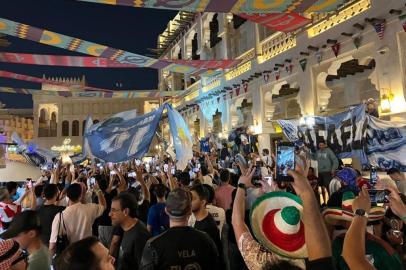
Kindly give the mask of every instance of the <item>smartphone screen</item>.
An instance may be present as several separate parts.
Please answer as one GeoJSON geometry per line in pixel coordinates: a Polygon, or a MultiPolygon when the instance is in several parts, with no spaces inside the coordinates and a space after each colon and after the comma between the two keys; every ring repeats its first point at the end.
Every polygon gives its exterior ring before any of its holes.
{"type": "Polygon", "coordinates": [[[160,166],[156,166],[156,171],[160,171],[160,166]]]}
{"type": "Polygon", "coordinates": [[[171,170],[171,174],[174,175],[175,175],[175,168],[172,168],[171,170]]]}
{"type": "Polygon", "coordinates": [[[371,203],[372,204],[385,203],[389,203],[388,196],[390,193],[390,191],[381,189],[379,190],[375,189],[371,189],[369,190],[368,191],[370,197],[371,203]]]}
{"type": "Polygon", "coordinates": [[[135,163],[137,166],[141,165],[141,160],[136,159],[138,160],[135,161],[135,163]]]}
{"type": "Polygon", "coordinates": [[[375,167],[371,167],[370,172],[370,183],[373,187],[374,186],[376,185],[378,176],[377,175],[377,169],[375,167]]]}
{"type": "Polygon", "coordinates": [[[168,171],[168,164],[164,164],[164,172],[167,173],[168,171]]]}
{"type": "Polygon", "coordinates": [[[276,155],[277,153],[276,162],[276,173],[277,175],[276,180],[279,182],[286,181],[290,181],[290,182],[294,181],[292,177],[288,175],[288,171],[290,170],[294,170],[295,168],[295,149],[294,144],[290,143],[281,143],[277,146],[276,155]]]}
{"type": "Polygon", "coordinates": [[[90,185],[94,186],[96,182],[95,178],[93,177],[91,178],[90,179],[90,185]]]}
{"type": "Polygon", "coordinates": [[[114,171],[110,171],[110,175],[115,175],[117,173],[114,171]]]}

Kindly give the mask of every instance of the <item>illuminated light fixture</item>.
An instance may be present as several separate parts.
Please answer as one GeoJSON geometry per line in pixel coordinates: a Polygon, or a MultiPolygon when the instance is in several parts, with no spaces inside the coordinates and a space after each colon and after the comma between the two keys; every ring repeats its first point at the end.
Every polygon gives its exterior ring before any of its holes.
{"type": "Polygon", "coordinates": [[[209,91],[215,88],[220,86],[221,85],[221,81],[218,79],[216,79],[214,80],[205,86],[204,86],[202,90],[203,90],[204,93],[209,91]]]}
{"type": "Polygon", "coordinates": [[[371,0],[361,0],[346,8],[342,10],[337,14],[329,17],[323,20],[307,30],[309,38],[314,37],[322,33],[343,22],[367,10],[371,7],[371,0]]]}
{"type": "Polygon", "coordinates": [[[226,18],[229,24],[230,23],[231,23],[233,19],[233,14],[231,13],[227,13],[226,18]]]}
{"type": "Polygon", "coordinates": [[[393,101],[393,95],[390,91],[389,94],[383,94],[381,97],[380,104],[381,108],[381,112],[384,113],[390,113],[392,111],[391,106],[391,101],[393,101]]]}
{"type": "Polygon", "coordinates": [[[82,147],[79,145],[75,145],[77,146],[70,145],[71,141],[71,139],[70,138],[66,138],[61,146],[52,146],[51,149],[52,150],[60,153],[62,159],[62,163],[65,164],[71,164],[72,162],[70,156],[76,153],[78,153],[82,151],[82,147]]]}

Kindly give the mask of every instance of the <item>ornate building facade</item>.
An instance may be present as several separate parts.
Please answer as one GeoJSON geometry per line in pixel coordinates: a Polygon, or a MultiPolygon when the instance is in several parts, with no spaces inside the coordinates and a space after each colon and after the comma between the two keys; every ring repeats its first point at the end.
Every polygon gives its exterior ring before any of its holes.
{"type": "Polygon", "coordinates": [[[178,31],[179,23],[184,17],[180,12],[175,19],[168,23],[168,27],[158,38],[160,56],[164,59],[240,59],[241,63],[236,67],[211,77],[183,75],[161,72],[159,90],[186,90],[174,101],[174,106],[182,112],[192,132],[200,138],[214,131],[221,137],[226,137],[235,127],[250,126],[259,139],[260,148],[270,148],[273,138],[282,136],[272,120],[300,118],[304,116],[327,115],[342,111],[352,105],[360,104],[371,98],[378,102],[381,117],[392,120],[406,119],[406,57],[406,33],[399,18],[405,8],[402,1],[359,0],[349,2],[335,13],[327,15],[306,14],[312,21],[307,27],[290,33],[274,32],[250,21],[246,21],[232,14],[214,13],[206,13],[187,16],[188,24],[178,31]],[[169,33],[180,33],[167,41],[169,33]]]}
{"type": "MultiPolygon", "coordinates": [[[[138,115],[156,108],[159,103],[159,99],[148,100],[141,98],[135,98],[131,99],[125,98],[66,97],[37,94],[33,94],[33,109],[34,115],[33,119],[34,133],[34,141],[40,146],[49,149],[53,146],[57,146],[62,145],[63,140],[69,137],[72,145],[81,145],[83,140],[84,127],[87,116],[91,116],[94,123],[101,121],[107,117],[123,111],[136,109],[138,115]]],[[[47,84],[42,85],[42,90],[59,91],[80,91],[85,85],[85,79],[55,78],[54,82],[68,82],[72,85],[68,87],[59,85],[47,84]]]]}

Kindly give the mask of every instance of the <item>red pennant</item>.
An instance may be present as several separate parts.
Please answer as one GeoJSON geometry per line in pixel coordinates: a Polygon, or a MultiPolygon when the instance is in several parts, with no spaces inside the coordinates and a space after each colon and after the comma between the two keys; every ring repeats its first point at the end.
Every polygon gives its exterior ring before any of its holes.
{"type": "Polygon", "coordinates": [[[248,89],[248,83],[244,83],[243,88],[244,86],[244,92],[247,93],[248,89]]]}
{"type": "Polygon", "coordinates": [[[240,87],[239,86],[235,88],[236,96],[239,96],[240,92],[240,87]]]}
{"type": "Polygon", "coordinates": [[[340,49],[340,43],[337,43],[333,45],[332,48],[333,51],[336,58],[338,56],[340,49]]]}
{"type": "Polygon", "coordinates": [[[267,83],[268,83],[270,75],[268,73],[264,73],[263,78],[266,84],[267,83]]]}
{"type": "Polygon", "coordinates": [[[278,80],[279,80],[280,76],[280,70],[277,70],[275,73],[275,79],[278,80]]]}

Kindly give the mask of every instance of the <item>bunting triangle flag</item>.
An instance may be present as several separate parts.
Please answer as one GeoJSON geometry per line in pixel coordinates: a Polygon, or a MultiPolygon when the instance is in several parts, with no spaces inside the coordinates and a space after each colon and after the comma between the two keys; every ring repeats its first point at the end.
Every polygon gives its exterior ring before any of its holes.
{"type": "Polygon", "coordinates": [[[323,54],[322,51],[317,51],[315,54],[317,63],[320,64],[323,58],[323,54]]]}
{"type": "Polygon", "coordinates": [[[339,53],[340,49],[340,44],[339,42],[337,43],[333,45],[332,44],[332,49],[334,53],[335,57],[337,57],[339,53]]]}
{"type": "Polygon", "coordinates": [[[279,69],[275,71],[275,79],[278,80],[279,80],[280,76],[280,70],[279,69]]]}
{"type": "Polygon", "coordinates": [[[231,90],[229,91],[230,99],[234,98],[233,97],[233,90],[231,90]]]}
{"type": "Polygon", "coordinates": [[[374,23],[373,26],[375,30],[378,35],[379,39],[382,40],[384,36],[385,26],[385,21],[381,21],[381,22],[374,23]]]}
{"type": "Polygon", "coordinates": [[[221,96],[217,97],[217,103],[220,103],[220,97],[221,96]]]}
{"type": "Polygon", "coordinates": [[[353,38],[353,42],[354,46],[358,49],[360,46],[362,41],[362,37],[361,35],[357,35],[359,36],[356,36],[353,38]]]}
{"type": "Polygon", "coordinates": [[[243,88],[244,88],[244,92],[247,93],[248,89],[248,83],[244,83],[243,88]]]}
{"type": "Polygon", "coordinates": [[[240,92],[240,87],[239,86],[235,88],[236,96],[239,96],[240,92]]]}
{"type": "Polygon", "coordinates": [[[299,62],[303,72],[305,71],[307,63],[307,58],[305,58],[300,60],[299,61],[299,62]]]}
{"type": "Polygon", "coordinates": [[[402,14],[404,15],[399,16],[399,19],[405,32],[406,32],[406,14],[402,14]]]}

